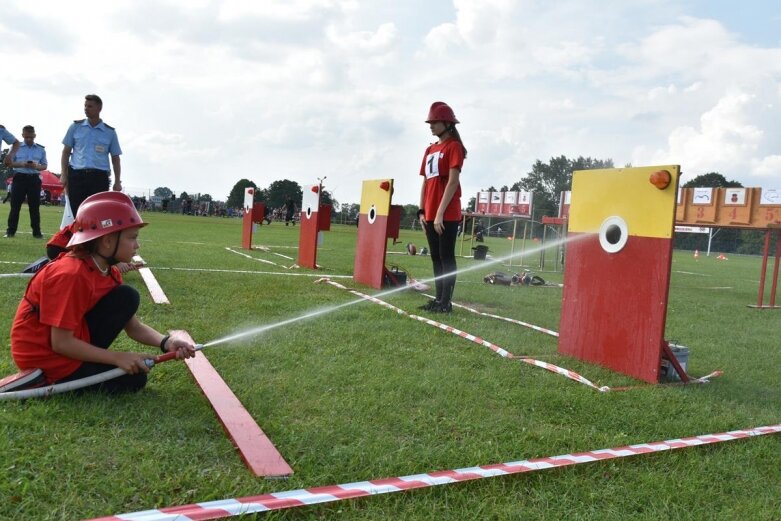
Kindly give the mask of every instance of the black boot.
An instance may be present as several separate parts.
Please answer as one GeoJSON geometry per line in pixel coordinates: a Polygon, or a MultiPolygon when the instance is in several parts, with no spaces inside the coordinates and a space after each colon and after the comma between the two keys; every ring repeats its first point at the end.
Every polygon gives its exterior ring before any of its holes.
{"type": "Polygon", "coordinates": [[[436,313],[451,313],[452,311],[452,303],[449,301],[445,302],[440,302],[436,307],[431,309],[431,312],[436,313]]]}
{"type": "Polygon", "coordinates": [[[436,299],[431,300],[425,304],[418,307],[418,309],[425,311],[432,311],[440,306],[440,301],[436,299]]]}

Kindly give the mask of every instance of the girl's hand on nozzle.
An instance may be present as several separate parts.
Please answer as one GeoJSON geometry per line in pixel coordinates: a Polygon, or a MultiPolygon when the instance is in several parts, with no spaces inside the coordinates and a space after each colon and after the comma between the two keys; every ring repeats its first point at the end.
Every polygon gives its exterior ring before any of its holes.
{"type": "Polygon", "coordinates": [[[154,355],[142,353],[128,352],[114,352],[115,358],[114,365],[115,365],[124,371],[129,374],[148,373],[150,368],[146,363],[146,359],[154,358],[154,355]]]}
{"type": "Polygon", "coordinates": [[[195,344],[181,338],[174,337],[172,336],[166,344],[166,350],[169,352],[176,352],[176,358],[180,360],[182,359],[194,357],[196,353],[195,344]]]}

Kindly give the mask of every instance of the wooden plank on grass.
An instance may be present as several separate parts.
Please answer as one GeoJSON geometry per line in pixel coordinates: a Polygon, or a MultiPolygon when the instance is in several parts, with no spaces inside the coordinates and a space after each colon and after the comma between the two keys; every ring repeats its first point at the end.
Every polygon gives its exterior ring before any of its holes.
{"type": "MultiPolygon", "coordinates": [[[[270,477],[286,477],[294,474],[292,469],[211,364],[203,353],[199,352],[196,356],[185,361],[193,376],[213,408],[231,440],[238,450],[245,463],[256,476],[270,477]]],[[[171,331],[172,335],[184,336],[192,340],[186,331],[171,331]]]]}
{"type": "MultiPolygon", "coordinates": [[[[139,267],[137,270],[144,281],[148,289],[153,300],[157,304],[170,304],[170,303],[162,288],[149,268],[143,267],[139,267]]],[[[144,263],[143,259],[137,255],[133,257],[133,261],[137,263],[144,263]]]]}

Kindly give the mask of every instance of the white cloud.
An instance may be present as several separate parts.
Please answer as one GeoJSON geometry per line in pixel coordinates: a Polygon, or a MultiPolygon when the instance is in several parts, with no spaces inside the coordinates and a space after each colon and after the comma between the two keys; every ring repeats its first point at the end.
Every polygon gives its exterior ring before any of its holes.
{"type": "Polygon", "coordinates": [[[103,96],[105,121],[117,127],[123,148],[124,182],[133,187],[164,185],[190,192],[209,192],[223,198],[238,178],[250,177],[262,187],[281,177],[309,183],[316,172],[327,175],[341,202],[358,202],[363,178],[396,177],[396,202],[416,202],[419,192],[418,168],[423,149],[433,138],[423,120],[432,100],[445,100],[454,107],[469,154],[461,180],[465,197],[488,185],[511,185],[529,171],[534,161],[560,155],[611,158],[617,163],[679,162],[687,173],[719,169],[726,177],[757,186],[778,171],[781,94],[781,45],[757,44],[751,31],[735,32],[730,21],[704,18],[682,3],[666,0],[610,3],[568,0],[552,3],[504,0],[423,3],[401,0],[392,4],[330,0],[250,2],[235,0],[123,0],[101,3],[47,1],[34,4],[12,1],[0,19],[0,36],[22,52],[6,54],[4,65],[12,73],[3,82],[4,105],[0,122],[17,131],[26,123],[36,124],[38,139],[55,155],[69,121],[81,117],[83,95],[93,91],[103,96]],[[89,25],[82,14],[89,7],[89,25]]]}
{"type": "MultiPolygon", "coordinates": [[[[659,150],[650,158],[651,164],[662,164],[673,163],[685,165],[686,171],[699,173],[713,171],[728,173],[745,165],[751,164],[764,139],[764,132],[749,122],[750,109],[756,104],[756,97],[745,93],[726,95],[710,110],[701,115],[699,127],[680,126],[672,130],[669,136],[667,149],[659,150]]],[[[650,159],[642,154],[634,159],[638,163],[643,163],[650,159]]]]}
{"type": "Polygon", "coordinates": [[[757,160],[752,160],[753,174],[761,178],[767,178],[773,180],[776,186],[781,178],[781,155],[770,155],[757,160]]]}

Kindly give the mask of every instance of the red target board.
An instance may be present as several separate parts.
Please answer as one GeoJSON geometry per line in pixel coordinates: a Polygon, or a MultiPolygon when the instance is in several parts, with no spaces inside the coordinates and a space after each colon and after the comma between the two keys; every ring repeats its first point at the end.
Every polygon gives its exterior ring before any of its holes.
{"type": "Polygon", "coordinates": [[[567,248],[559,343],[559,352],[598,364],[650,383],[658,383],[667,308],[679,166],[666,166],[578,171],[573,174],[568,236],[572,239],[567,248]],[[665,187],[651,182],[659,171],[669,172],[669,182],[665,187]]]}

